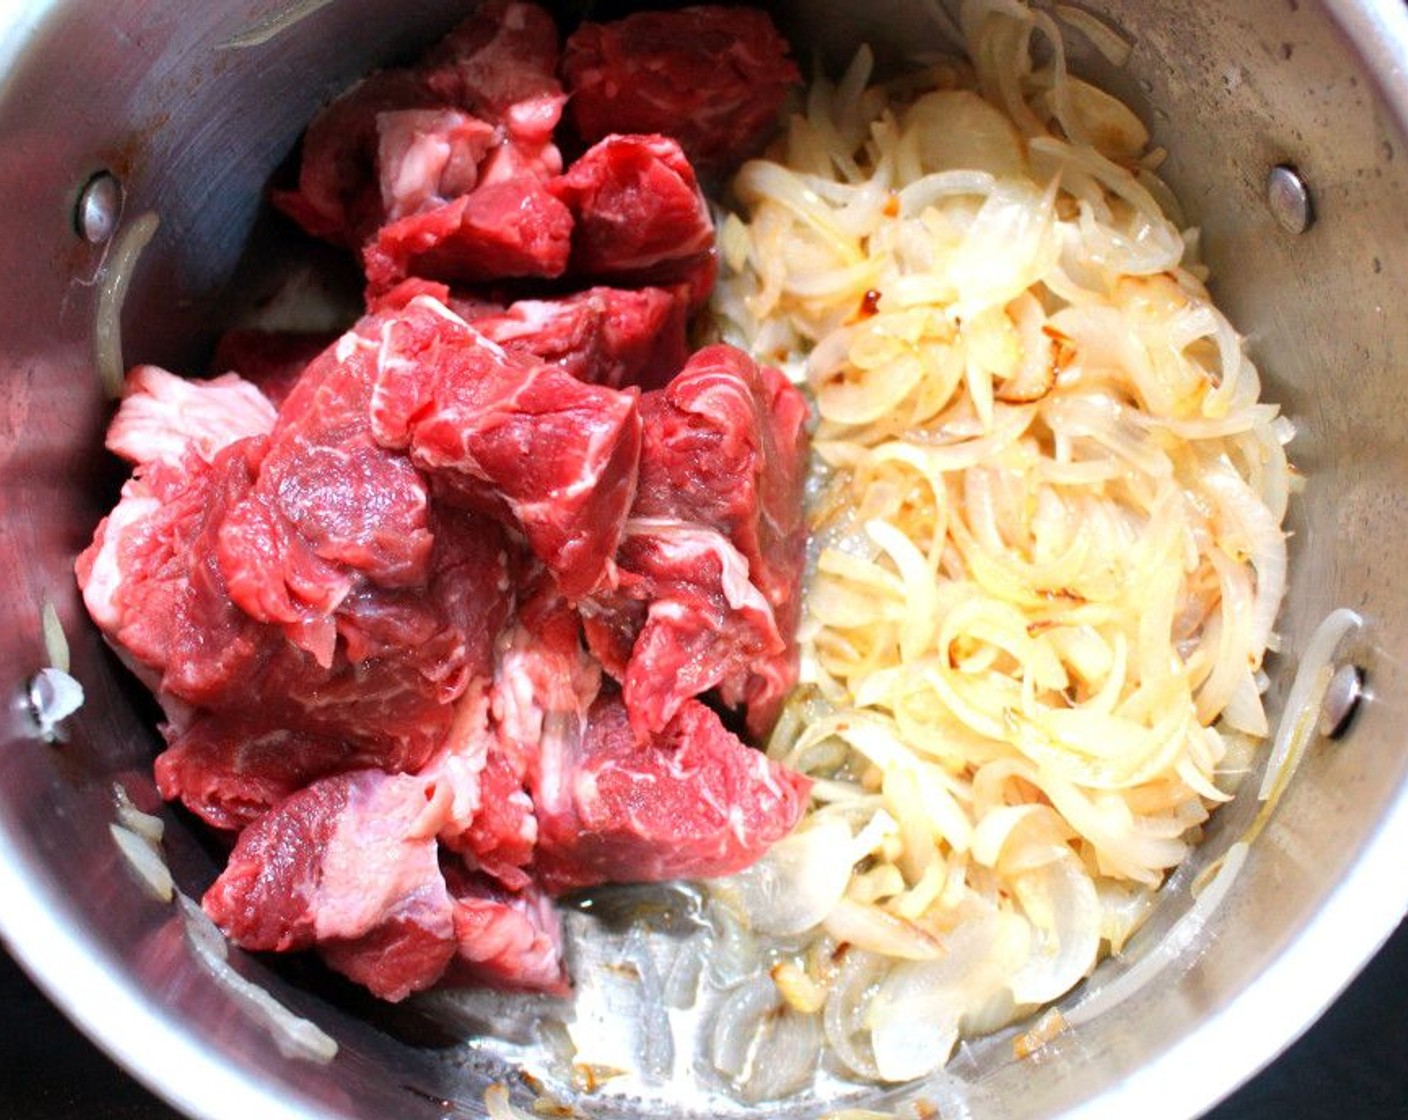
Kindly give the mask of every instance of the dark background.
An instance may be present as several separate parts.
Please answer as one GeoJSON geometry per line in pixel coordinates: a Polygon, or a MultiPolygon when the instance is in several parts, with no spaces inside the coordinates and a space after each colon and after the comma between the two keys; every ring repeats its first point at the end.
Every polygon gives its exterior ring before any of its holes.
{"type": "MultiPolygon", "coordinates": [[[[1376,958],[1316,1025],[1274,1064],[1203,1119],[1208,1120],[1286,1120],[1328,1116],[1366,1120],[1408,1119],[1408,924],[1403,924],[1376,958]]],[[[178,1114],[146,1093],[80,1034],[38,992],[8,955],[0,953],[0,1120],[181,1120],[178,1114]]]]}

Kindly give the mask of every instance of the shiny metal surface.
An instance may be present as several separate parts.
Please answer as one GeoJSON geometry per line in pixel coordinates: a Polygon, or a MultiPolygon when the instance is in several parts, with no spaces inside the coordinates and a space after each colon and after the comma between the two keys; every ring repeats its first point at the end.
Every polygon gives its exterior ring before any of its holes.
{"type": "MultiPolygon", "coordinates": [[[[151,716],[81,613],[71,564],[116,493],[117,475],[99,450],[107,410],[92,364],[92,320],[105,249],[75,234],[73,208],[94,172],[110,168],[125,186],[124,221],[154,208],[163,224],[136,274],[126,316],[128,357],[186,366],[198,360],[219,323],[224,287],[251,229],[262,185],[319,101],[378,60],[396,59],[452,21],[457,4],[304,3],[297,28],[257,41],[287,0],[192,6],[161,0],[0,5],[0,276],[0,586],[0,934],[55,1001],[124,1065],[183,1110],[207,1120],[469,1116],[482,1111],[482,1089],[497,1071],[472,1060],[412,1014],[367,1017],[361,1004],[244,957],[237,966],[339,1039],[342,1052],[328,1067],[290,1059],[215,986],[189,953],[178,918],[138,888],[108,837],[116,780],[142,809],[153,810],[151,716]],[[64,745],[42,743],[27,698],[28,681],[46,662],[39,615],[46,600],[59,610],[87,696],[64,745]]],[[[1108,11],[1134,44],[1128,67],[1114,70],[1074,34],[1076,65],[1137,105],[1170,155],[1166,171],[1203,233],[1221,304],[1251,340],[1271,399],[1283,402],[1301,431],[1292,450],[1310,485],[1293,506],[1292,589],[1272,697],[1284,697],[1295,656],[1319,620],[1339,605],[1359,610],[1367,624],[1341,656],[1366,670],[1375,692],[1341,740],[1316,744],[1221,910],[1146,991],[1019,1063],[1005,1035],[963,1049],[942,1078],[922,1089],[951,1117],[1193,1116],[1271,1059],[1332,1000],[1408,911],[1408,752],[1404,748],[1408,663],[1408,586],[1397,558],[1408,548],[1407,324],[1396,308],[1408,284],[1408,10],[1400,3],[1114,1],[1082,6],[1108,11]],[[1266,205],[1267,174],[1280,164],[1295,165],[1315,189],[1316,222],[1298,236],[1282,229],[1266,205]]],[[[879,0],[863,5],[792,2],[779,10],[786,28],[832,63],[868,37],[891,59],[936,43],[940,29],[918,2],[879,0]]],[[[168,812],[168,852],[178,884],[196,894],[213,875],[212,853],[168,812]]],[[[1176,886],[1225,849],[1256,813],[1245,797],[1217,816],[1205,850],[1176,886]]],[[[1188,903],[1177,894],[1140,938],[1148,951],[1188,903]]],[[[586,1105],[602,1113],[631,1111],[609,1099],[586,1105]]]]}
{"type": "Polygon", "coordinates": [[[1273,215],[1285,231],[1296,234],[1305,232],[1314,221],[1314,209],[1309,186],[1294,167],[1283,163],[1272,168],[1267,177],[1267,201],[1273,215]]]}

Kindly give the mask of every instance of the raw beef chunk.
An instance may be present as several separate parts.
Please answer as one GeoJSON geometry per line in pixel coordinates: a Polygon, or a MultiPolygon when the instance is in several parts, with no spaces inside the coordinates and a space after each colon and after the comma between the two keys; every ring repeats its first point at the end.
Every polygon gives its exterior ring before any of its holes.
{"type": "Polygon", "coordinates": [[[227,866],[202,900],[206,911],[234,942],[247,949],[284,950],[316,947],[326,962],[384,999],[395,1001],[435,984],[450,968],[455,982],[492,983],[500,987],[563,993],[566,989],[560,925],[545,896],[532,887],[513,893],[444,856],[436,841],[450,802],[430,779],[364,770],[316,780],[253,822],[241,834],[227,866]]]}
{"type": "Polygon", "coordinates": [[[242,328],[225,332],[217,342],[211,365],[216,371],[230,371],[256,386],[276,409],[282,405],[306,367],[338,337],[336,333],[308,331],[285,331],[242,328]]]}
{"type": "Polygon", "coordinates": [[[787,57],[788,47],[764,11],[709,5],[674,11],[639,12],[612,24],[585,23],[568,39],[562,67],[570,95],[570,116],[586,143],[594,142],[613,132],[663,133],[676,139],[701,172],[716,175],[758,151],[776,126],[780,108],[790,87],[799,81],[799,71],[787,57]]]}
{"type": "Polygon", "coordinates": [[[802,394],[775,368],[758,365],[739,349],[719,344],[694,353],[683,371],[661,392],[644,396],[641,409],[647,420],[639,491],[632,515],[648,517],[675,517],[711,526],[724,533],[747,559],[751,575],[771,603],[780,608],[796,601],[805,544],[802,496],[805,481],[808,407],[802,394]]]}
{"type": "Polygon", "coordinates": [[[427,87],[446,103],[472,108],[497,119],[506,116],[517,105],[546,95],[560,97],[563,93],[556,77],[559,59],[559,33],[553,17],[542,7],[519,0],[489,0],[429,51],[419,67],[427,87]]]}
{"type": "Polygon", "coordinates": [[[687,284],[692,308],[703,306],[718,270],[713,226],[708,207],[688,160],[675,142],[662,136],[610,135],[583,154],[550,188],[569,206],[576,223],[572,235],[571,272],[625,286],[687,284]]]}
{"type": "Polygon", "coordinates": [[[209,463],[223,447],[243,438],[269,434],[276,418],[275,407],[257,386],[231,373],[206,381],[188,380],[153,365],[139,365],[127,374],[123,399],[106,435],[107,448],[138,467],[158,459],[178,464],[188,448],[209,463]]]}
{"type": "Polygon", "coordinates": [[[621,682],[631,724],[642,742],[661,732],[687,700],[719,687],[743,698],[754,666],[786,658],[789,647],[769,603],[750,580],[747,560],[715,529],[675,519],[630,519],[617,558],[620,579],[615,590],[600,597],[596,609],[584,605],[584,622],[591,648],[606,669],[621,682]]]}
{"type": "Polygon", "coordinates": [[[747,708],[750,732],[765,735],[796,678],[795,647],[805,543],[802,498],[806,457],[806,400],[778,371],[757,365],[737,348],[719,345],[697,352],[667,388],[643,396],[644,435],[639,486],[619,564],[619,585],[598,595],[583,609],[592,650],[624,686],[634,726],[642,733],[659,731],[684,699],[716,685],[725,704],[747,708]]]}
{"type": "Polygon", "coordinates": [[[450,965],[448,980],[461,984],[480,984],[499,989],[566,995],[570,988],[563,955],[561,922],[549,896],[533,883],[519,891],[509,891],[487,878],[447,864],[445,876],[451,892],[457,952],[450,965]]]}
{"type": "Polygon", "coordinates": [[[558,57],[557,30],[544,9],[515,0],[497,0],[482,5],[417,67],[379,71],[351,88],[317,115],[304,136],[297,189],[274,192],[273,202],[311,234],[357,250],[385,221],[417,212],[438,197],[447,200],[459,190],[528,173],[543,180],[561,171],[561,158],[551,139],[565,99],[555,75],[558,57]],[[402,116],[420,111],[439,114],[439,118],[402,116]]]}
{"type": "MultiPolygon", "coordinates": [[[[347,578],[348,591],[327,620],[331,630],[327,646],[311,649],[289,640],[288,628],[240,609],[221,561],[232,523],[249,549],[281,581],[273,600],[285,591],[280,551],[288,536],[255,537],[249,519],[231,520],[254,500],[272,440],[258,436],[229,444],[209,464],[192,450],[178,465],[158,460],[141,469],[77,566],[89,612],[168,709],[170,754],[160,769],[166,794],[180,797],[213,823],[235,827],[288,791],[288,783],[332,770],[375,764],[389,770],[415,770],[441,745],[452,720],[451,702],[475,679],[492,673],[493,644],[509,610],[505,544],[496,524],[447,509],[436,515],[423,577],[417,585],[389,588],[348,576],[344,565],[327,565],[347,578]],[[259,747],[283,733],[308,750],[308,758],[259,779],[249,769],[263,758],[259,747]]],[[[371,510],[397,495],[383,491],[372,495],[371,510]]],[[[257,574],[237,572],[256,595],[257,574]]],[[[284,472],[284,490],[297,490],[300,482],[284,472]]]]}
{"type": "Polygon", "coordinates": [[[558,893],[610,881],[649,881],[726,875],[749,865],[796,824],[806,803],[810,782],[749,748],[724,728],[714,712],[696,701],[687,701],[662,734],[645,744],[637,743],[620,697],[605,693],[591,709],[585,734],[578,739],[561,738],[552,745],[562,757],[544,758],[534,795],[540,825],[536,871],[549,890],[558,893]]]}
{"type": "Polygon", "coordinates": [[[202,900],[208,914],[236,944],[249,949],[284,950],[321,946],[328,962],[387,1000],[397,1000],[430,986],[443,974],[455,952],[453,905],[439,867],[435,837],[444,811],[421,778],[364,770],[316,780],[244,829],[225,869],[202,900]]]}
{"type": "Polygon", "coordinates": [[[384,291],[409,276],[464,283],[522,277],[558,278],[566,270],[571,246],[572,216],[564,204],[533,178],[519,177],[484,183],[473,191],[431,210],[416,213],[379,228],[364,252],[363,261],[371,292],[384,291]]]}
{"type": "Polygon", "coordinates": [[[687,290],[647,287],[636,290],[596,287],[564,297],[520,300],[499,311],[490,307],[468,308],[462,313],[479,331],[510,350],[519,350],[556,364],[580,380],[620,388],[633,385],[648,389],[664,385],[683,367],[687,357],[687,290]]]}
{"type": "Polygon", "coordinates": [[[168,747],[155,761],[156,785],[166,799],[179,799],[216,828],[238,831],[317,778],[340,771],[368,767],[380,761],[373,752],[363,752],[340,738],[324,738],[267,726],[267,721],[226,718],[204,712],[183,730],[167,727],[168,747]]]}
{"type": "Polygon", "coordinates": [[[221,693],[231,678],[265,662],[272,654],[260,627],[232,603],[215,559],[215,538],[231,496],[247,493],[252,472],[261,459],[267,440],[259,436],[226,446],[208,464],[192,451],[176,465],[158,459],[140,470],[124,487],[120,504],[99,526],[92,544],[79,558],[76,569],[90,615],[153,687],[196,706],[221,693]]]}
{"type": "Polygon", "coordinates": [[[595,589],[604,579],[634,493],[641,434],[636,394],[582,383],[557,367],[505,351],[433,301],[419,296],[391,323],[373,351],[379,368],[372,411],[374,431],[383,447],[409,452],[410,461],[441,484],[438,496],[498,515],[524,534],[532,551],[553,572],[564,594],[574,599],[595,589]]]}

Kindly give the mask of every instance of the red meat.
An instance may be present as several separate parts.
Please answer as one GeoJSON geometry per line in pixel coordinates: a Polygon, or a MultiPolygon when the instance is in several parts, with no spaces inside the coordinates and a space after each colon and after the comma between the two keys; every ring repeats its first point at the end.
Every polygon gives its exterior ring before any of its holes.
{"type": "Polygon", "coordinates": [[[796,678],[795,632],[799,616],[806,533],[802,504],[807,444],[805,399],[776,369],[759,366],[738,349],[720,344],[697,352],[665,389],[643,396],[644,432],[639,486],[620,563],[620,585],[597,595],[585,610],[591,649],[624,686],[635,727],[657,732],[683,699],[716,684],[726,705],[746,707],[750,732],[764,736],[796,678]]]}
{"type": "Polygon", "coordinates": [[[789,647],[767,600],[750,580],[747,561],[718,530],[673,519],[632,518],[617,557],[619,585],[583,609],[590,649],[621,683],[632,727],[643,742],[662,731],[686,701],[718,687],[742,700],[757,666],[787,658],[789,647]]]}
{"type": "Polygon", "coordinates": [[[687,284],[691,308],[699,308],[708,298],[718,269],[712,218],[692,168],[676,142],[659,135],[610,135],[588,150],[551,187],[570,209],[576,223],[572,235],[570,271],[575,275],[627,286],[687,284]]]}
{"type": "Polygon", "coordinates": [[[243,830],[226,867],[203,898],[203,908],[234,943],[248,949],[282,951],[319,946],[331,966],[343,971],[384,999],[397,1000],[430,986],[443,974],[455,952],[453,907],[440,870],[435,839],[444,810],[419,778],[364,770],[316,780],[243,830]]]}
{"type": "Polygon", "coordinates": [[[566,270],[571,247],[572,217],[565,205],[532,176],[519,176],[481,184],[477,189],[440,206],[405,217],[379,228],[362,255],[371,294],[382,292],[410,276],[465,283],[520,277],[558,277],[566,270]]]}
{"type": "Polygon", "coordinates": [[[605,882],[656,881],[726,875],[746,867],[794,827],[806,803],[810,781],[783,768],[729,734],[712,711],[696,701],[687,701],[662,734],[641,745],[631,730],[626,710],[617,695],[605,694],[592,706],[585,735],[545,742],[540,779],[533,793],[540,827],[535,871],[554,894],[605,882]]]}
{"type": "Polygon", "coordinates": [[[565,99],[555,75],[558,58],[558,32],[546,10],[520,0],[492,0],[480,6],[417,66],[379,71],[353,87],[317,114],[303,138],[297,189],[273,192],[273,203],[315,236],[358,250],[386,220],[417,211],[434,194],[449,200],[451,191],[529,171],[543,180],[561,171],[561,158],[551,140],[565,99]],[[439,114],[435,124],[426,116],[404,117],[409,110],[439,114]],[[423,160],[430,154],[433,173],[423,160]]]}
{"type": "Polygon", "coordinates": [[[282,405],[306,367],[338,338],[336,333],[317,331],[282,331],[251,328],[241,328],[225,332],[217,342],[211,364],[212,369],[219,372],[230,371],[256,386],[276,409],[282,405]]]}
{"type": "Polygon", "coordinates": [[[486,985],[497,989],[538,992],[554,995],[567,995],[569,985],[564,958],[561,922],[549,896],[531,882],[522,891],[510,891],[486,877],[470,873],[447,863],[445,873],[452,895],[454,929],[457,947],[447,978],[451,983],[486,985]]]}
{"type": "Polygon", "coordinates": [[[371,422],[382,447],[409,453],[410,460],[439,483],[438,497],[495,514],[523,533],[534,554],[551,570],[565,595],[574,598],[587,594],[605,580],[634,491],[640,436],[636,393],[583,384],[556,367],[505,351],[431,299],[419,297],[371,341],[370,358],[378,367],[371,422]]]}
{"type": "Polygon", "coordinates": [[[461,312],[482,334],[511,350],[521,351],[557,365],[579,380],[620,388],[633,385],[648,389],[662,386],[680,370],[688,356],[686,335],[687,295],[683,288],[669,290],[651,287],[634,290],[597,287],[565,297],[518,301],[503,310],[466,305],[461,312]]]}
{"type": "Polygon", "coordinates": [[[673,11],[639,12],[612,24],[585,23],[568,39],[562,69],[571,96],[569,113],[581,136],[590,144],[614,132],[662,133],[675,139],[703,174],[720,175],[759,150],[777,125],[779,112],[790,87],[799,81],[799,71],[787,57],[788,46],[765,12],[757,9],[708,5],[673,11]]]}

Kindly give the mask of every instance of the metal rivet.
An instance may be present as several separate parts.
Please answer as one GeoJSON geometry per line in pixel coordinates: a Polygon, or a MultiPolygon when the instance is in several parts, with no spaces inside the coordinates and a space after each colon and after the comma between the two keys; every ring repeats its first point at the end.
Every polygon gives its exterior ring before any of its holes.
{"type": "Polygon", "coordinates": [[[1281,226],[1290,233],[1297,234],[1305,232],[1314,222],[1314,209],[1308,186],[1298,171],[1290,165],[1277,165],[1270,170],[1267,182],[1267,201],[1273,215],[1281,226]]]}
{"type": "Polygon", "coordinates": [[[26,694],[31,713],[43,739],[51,742],[62,739],[60,724],[82,706],[85,694],[79,682],[67,673],[53,667],[42,669],[30,678],[26,694]]]}
{"type": "Polygon", "coordinates": [[[123,195],[121,184],[110,172],[102,171],[90,178],[81,191],[74,211],[74,223],[77,233],[91,244],[101,244],[110,239],[116,230],[122,209],[123,195]]]}
{"type": "Polygon", "coordinates": [[[1333,675],[1323,699],[1318,727],[1321,734],[1329,738],[1337,738],[1346,731],[1365,695],[1363,670],[1355,665],[1347,664],[1341,666],[1333,675]]]}

